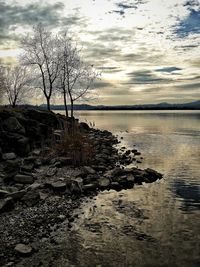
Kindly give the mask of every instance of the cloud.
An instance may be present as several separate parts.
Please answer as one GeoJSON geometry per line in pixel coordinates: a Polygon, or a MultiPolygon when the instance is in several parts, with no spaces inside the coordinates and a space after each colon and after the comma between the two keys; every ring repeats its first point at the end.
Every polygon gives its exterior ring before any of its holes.
{"type": "Polygon", "coordinates": [[[0,43],[4,43],[6,41],[12,40],[14,41],[19,39],[19,33],[15,35],[15,30],[19,27],[23,27],[31,26],[40,22],[46,26],[54,28],[60,25],[62,26],[66,25],[70,26],[76,24],[80,25],[83,23],[84,19],[80,17],[76,11],[75,15],[69,15],[67,18],[62,16],[62,12],[65,6],[63,3],[59,2],[52,4],[38,2],[26,4],[27,5],[22,6],[18,4],[10,5],[4,1],[0,0],[0,8],[1,12],[0,23],[0,43]]]}
{"type": "Polygon", "coordinates": [[[115,5],[117,9],[115,10],[110,11],[109,13],[116,13],[122,16],[124,16],[127,10],[134,9],[134,10],[138,9],[139,6],[146,3],[146,1],[142,0],[133,0],[131,1],[122,1],[115,4],[115,5]]]}
{"type": "Polygon", "coordinates": [[[153,71],[147,70],[143,70],[139,71],[136,71],[128,73],[127,74],[128,77],[130,77],[128,82],[126,83],[129,84],[161,84],[173,81],[172,79],[167,78],[163,78],[159,77],[152,72],[153,71]]]}
{"type": "Polygon", "coordinates": [[[196,82],[198,83],[192,83],[184,84],[176,86],[176,88],[180,89],[181,90],[185,90],[189,92],[189,91],[194,90],[199,90],[199,94],[200,92],[200,82],[196,82]]]}
{"type": "Polygon", "coordinates": [[[175,71],[179,71],[183,69],[176,67],[165,67],[163,68],[157,69],[154,71],[159,72],[171,73],[175,71]]]}
{"type": "Polygon", "coordinates": [[[116,73],[121,71],[124,69],[117,67],[108,66],[105,66],[101,67],[96,68],[104,73],[116,73]]]}

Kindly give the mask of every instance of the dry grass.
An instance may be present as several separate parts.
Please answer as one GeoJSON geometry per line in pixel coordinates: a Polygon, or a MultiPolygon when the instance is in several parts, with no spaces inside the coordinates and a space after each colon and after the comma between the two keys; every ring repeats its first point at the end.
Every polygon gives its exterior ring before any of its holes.
{"type": "Polygon", "coordinates": [[[58,143],[53,146],[51,153],[52,156],[61,156],[70,157],[72,160],[73,164],[77,166],[81,165],[90,164],[94,156],[94,148],[92,143],[91,140],[81,133],[76,129],[75,130],[72,135],[67,132],[64,132],[61,139],[58,143]]]}

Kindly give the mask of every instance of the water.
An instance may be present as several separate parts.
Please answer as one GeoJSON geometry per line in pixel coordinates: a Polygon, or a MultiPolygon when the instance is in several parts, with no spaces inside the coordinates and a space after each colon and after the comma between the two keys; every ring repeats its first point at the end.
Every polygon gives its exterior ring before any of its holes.
{"type": "MultiPolygon", "coordinates": [[[[141,152],[144,159],[140,167],[143,168],[150,167],[164,174],[164,179],[152,184],[137,186],[133,189],[119,192],[111,191],[102,192],[94,199],[82,207],[84,214],[80,216],[78,222],[74,228],[71,243],[73,250],[71,262],[75,262],[75,266],[110,266],[114,267],[135,266],[176,266],[181,267],[200,266],[200,204],[200,111],[194,111],[82,111],[75,114],[83,121],[94,123],[97,128],[109,130],[120,137],[124,137],[122,145],[132,148],[133,146],[141,152]]],[[[60,261],[60,265],[69,256],[66,250],[60,261]]]]}

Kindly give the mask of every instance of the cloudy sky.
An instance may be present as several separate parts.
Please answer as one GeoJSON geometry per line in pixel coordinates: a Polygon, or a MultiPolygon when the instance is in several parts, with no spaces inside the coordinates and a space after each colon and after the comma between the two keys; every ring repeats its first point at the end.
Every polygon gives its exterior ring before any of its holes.
{"type": "Polygon", "coordinates": [[[42,22],[52,28],[70,29],[82,47],[84,57],[93,64],[102,74],[101,80],[97,81],[95,86],[99,96],[98,103],[111,105],[120,104],[135,104],[169,102],[173,103],[194,101],[200,99],[200,0],[72,0],[42,0],[38,1],[24,0],[17,1],[7,0],[0,0],[0,56],[9,63],[20,53],[18,39],[31,29],[32,25],[42,22]]]}

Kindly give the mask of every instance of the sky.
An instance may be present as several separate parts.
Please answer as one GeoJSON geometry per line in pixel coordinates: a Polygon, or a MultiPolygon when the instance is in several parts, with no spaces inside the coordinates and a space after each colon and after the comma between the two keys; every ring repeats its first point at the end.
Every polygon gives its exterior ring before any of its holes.
{"type": "Polygon", "coordinates": [[[200,100],[200,0],[72,0],[42,0],[38,1],[24,0],[17,1],[9,0],[0,0],[0,56],[6,62],[12,62],[20,54],[19,43],[19,38],[31,30],[33,26],[40,22],[50,27],[52,31],[62,29],[70,31],[82,48],[82,53],[85,60],[92,63],[101,74],[101,78],[95,82],[95,90],[98,96],[97,104],[110,105],[119,105],[153,103],[167,102],[172,103],[180,103],[200,100]]]}

